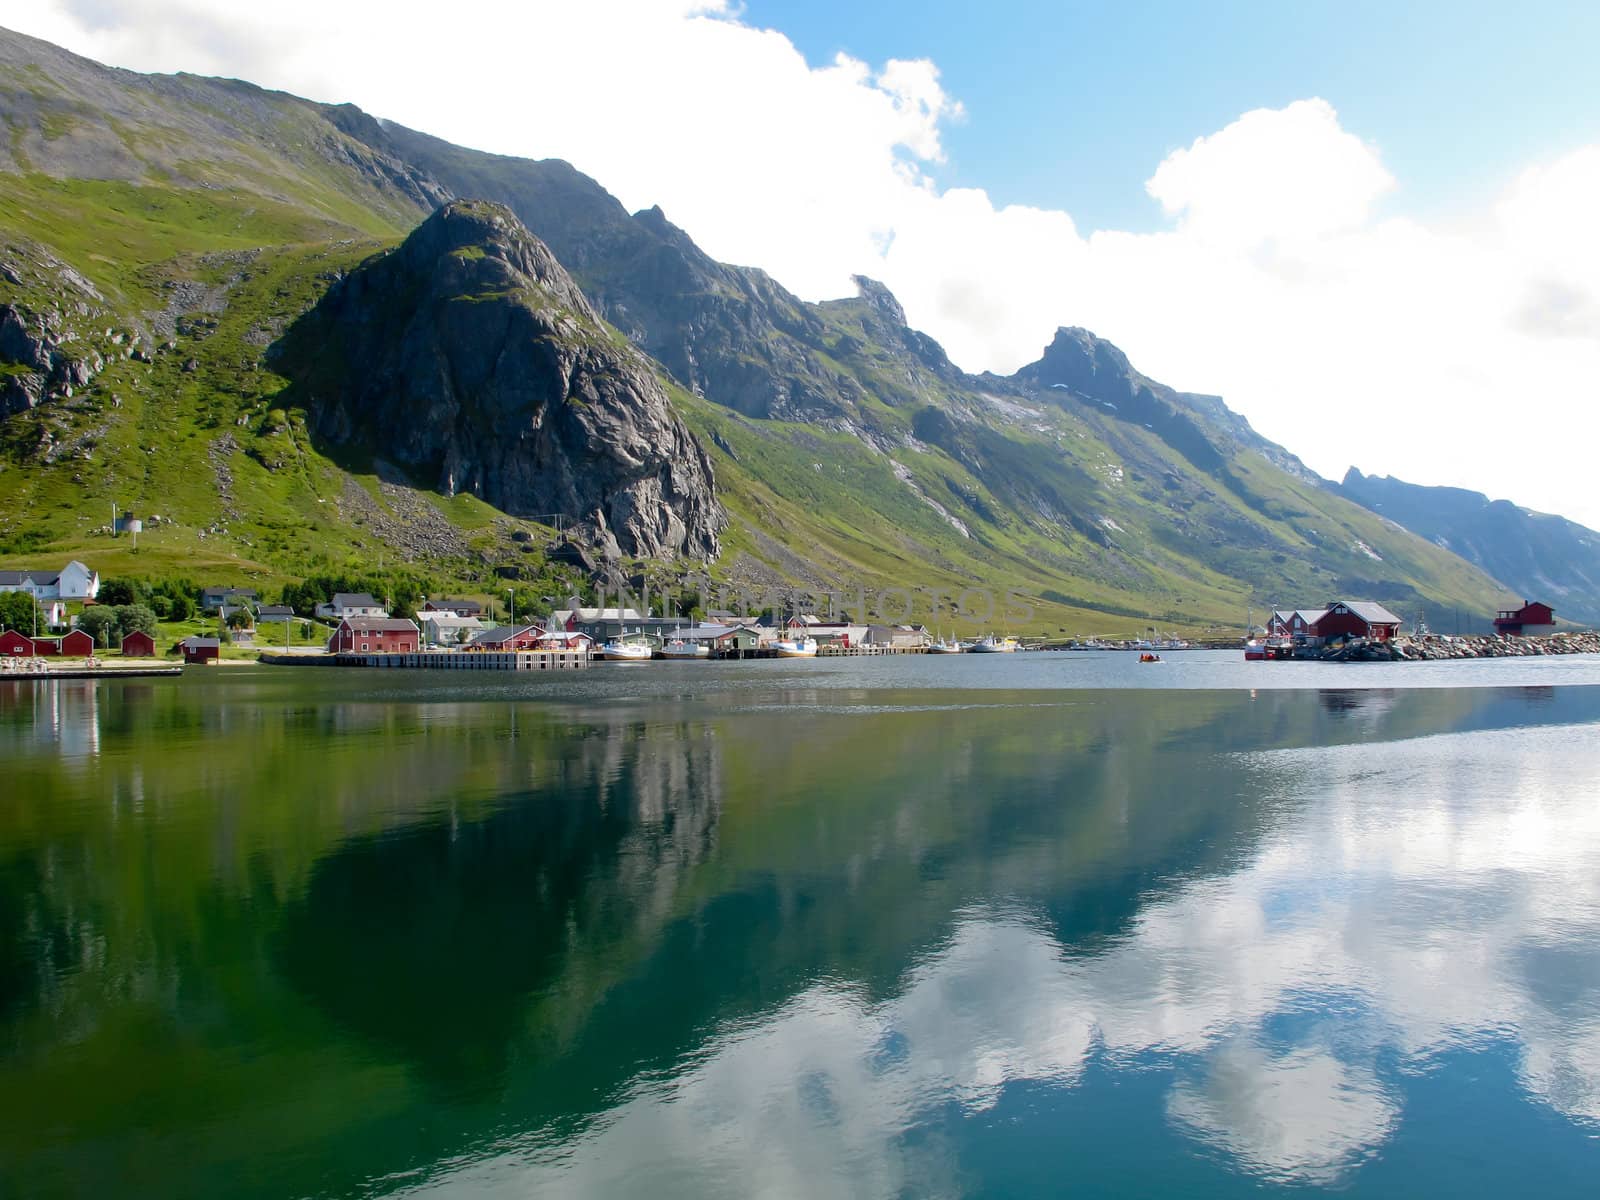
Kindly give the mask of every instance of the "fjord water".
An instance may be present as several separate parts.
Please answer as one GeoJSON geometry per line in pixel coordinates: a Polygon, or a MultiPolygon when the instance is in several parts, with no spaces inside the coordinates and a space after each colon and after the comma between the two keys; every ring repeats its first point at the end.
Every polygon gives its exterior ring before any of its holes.
{"type": "Polygon", "coordinates": [[[1600,668],[1594,659],[1410,665],[1330,675],[1201,655],[1141,670],[1126,656],[1023,655],[1003,658],[617,666],[538,678],[264,668],[194,672],[179,680],[0,685],[0,1196],[876,1196],[1207,1195],[1334,1191],[1342,1195],[1591,1195],[1600,1162],[1600,668]]]}

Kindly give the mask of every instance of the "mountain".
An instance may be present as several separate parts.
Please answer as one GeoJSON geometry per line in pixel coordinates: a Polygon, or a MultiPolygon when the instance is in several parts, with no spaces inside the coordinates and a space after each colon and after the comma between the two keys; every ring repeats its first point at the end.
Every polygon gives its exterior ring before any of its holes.
{"type": "Polygon", "coordinates": [[[469,492],[502,511],[527,518],[559,513],[578,517],[612,555],[716,557],[725,516],[715,498],[711,463],[671,407],[650,363],[624,340],[614,339],[554,257],[506,209],[485,203],[455,201],[435,211],[394,250],[376,256],[341,278],[274,348],[273,365],[295,384],[288,399],[306,410],[312,429],[334,447],[358,446],[402,465],[445,495],[469,492]]]}
{"type": "Polygon", "coordinates": [[[1586,624],[1600,624],[1600,533],[1558,516],[1536,512],[1504,500],[1491,500],[1482,493],[1451,487],[1415,485],[1387,476],[1367,476],[1352,467],[1338,486],[1340,493],[1466,559],[1507,586],[1506,604],[1533,598],[1551,604],[1562,618],[1586,624]]]}
{"type": "Polygon", "coordinates": [[[1162,626],[1236,631],[1252,608],[1356,594],[1398,606],[1448,605],[1488,617],[1504,590],[1478,568],[1339,495],[1218,400],[1148,380],[1113,346],[1083,329],[1062,329],[1036,362],[1008,377],[962,373],[880,284],[860,276],[855,297],[806,304],[759,270],[716,263],[656,208],[633,214],[570,164],[483,155],[369,116],[230,81],[112,71],[31,39],[0,32],[0,112],[11,134],[0,161],[0,381],[9,415],[0,418],[0,564],[64,555],[92,559],[102,571],[178,572],[267,581],[380,560],[465,586],[516,577],[552,594],[594,574],[668,579],[709,558],[716,582],[758,594],[791,585],[840,594],[885,617],[907,607],[917,619],[1082,634],[1162,626]],[[149,516],[137,559],[103,530],[113,505],[149,516]]]}

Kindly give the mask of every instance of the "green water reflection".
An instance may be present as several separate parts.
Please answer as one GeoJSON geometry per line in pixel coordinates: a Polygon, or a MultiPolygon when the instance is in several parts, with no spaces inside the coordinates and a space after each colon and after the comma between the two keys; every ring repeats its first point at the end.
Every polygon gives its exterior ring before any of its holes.
{"type": "MultiPolygon", "coordinates": [[[[914,994],[953,1032],[1009,1003],[991,989],[1043,996],[1057,962],[1115,962],[1154,913],[1204,911],[1203,897],[1324,811],[1301,755],[1389,743],[1400,771],[1412,738],[1600,722],[1600,688],[1361,692],[813,692],[652,694],[573,704],[509,690],[262,672],[245,679],[0,686],[0,1037],[0,1195],[271,1196],[378,1192],[434,1183],[465,1193],[524,1187],[472,1164],[539,1162],[558,1185],[560,1152],[687,1085],[743,1039],[776,1038],[792,1017],[824,1046],[828,1012],[898,1013],[914,994]],[[932,964],[972,959],[945,992],[932,964]]],[[[1338,1183],[1340,1171],[1275,1176],[1228,1139],[1236,1092],[1270,1104],[1274,1086],[1322,1070],[1348,1096],[1385,1092],[1369,1059],[1306,1059],[1303,1042],[1279,1030],[1280,1043],[1235,1033],[1173,1076],[1157,1124],[1183,1162],[1212,1162],[1213,1180],[1338,1183]]],[[[985,1147],[957,1117],[969,1101],[940,1074],[912,1087],[881,1138],[897,1143],[898,1175],[841,1175],[844,1191],[979,1191],[985,1147]]],[[[1592,915],[1578,911],[1561,937],[1530,916],[1521,961],[1557,1022],[1587,1030],[1598,1010],[1592,915]]],[[[694,1146],[637,1159],[664,1192],[741,1194],[749,1178],[696,1172],[694,1146]]],[[[788,1086],[810,1120],[849,1115],[831,1072],[811,1067],[788,1086]]],[[[1144,952],[1139,963],[1219,979],[1251,932],[1239,929],[1197,960],[1144,952]]],[[[1353,876],[1307,865],[1259,905],[1269,920],[1292,920],[1310,885],[1353,876]]],[[[887,1024],[859,1056],[873,1072],[904,1072],[915,1055],[887,1024]]],[[[1393,1137],[1388,1102],[1326,1117],[1376,1145],[1393,1137]]],[[[1110,1009],[1070,1025],[1085,1046],[1116,1041],[1110,1009]]],[[[996,1066],[1000,1080],[1047,1080],[1071,1092],[1074,1071],[996,1066]]],[[[1310,1010],[1334,1013],[1362,981],[1331,977],[1310,1010]]],[[[1153,1009],[1179,985],[1143,976],[1126,1003],[1153,1009]]],[[[779,1176],[766,1190],[829,1192],[828,1177],[779,1176]]],[[[636,1190],[643,1178],[624,1174],[587,1189],[574,1173],[574,1190],[636,1190]]],[[[1318,855],[1341,852],[1331,833],[1309,843],[1318,855]]],[[[1019,1031],[1018,1045],[1069,1034],[1019,1031]]]]}

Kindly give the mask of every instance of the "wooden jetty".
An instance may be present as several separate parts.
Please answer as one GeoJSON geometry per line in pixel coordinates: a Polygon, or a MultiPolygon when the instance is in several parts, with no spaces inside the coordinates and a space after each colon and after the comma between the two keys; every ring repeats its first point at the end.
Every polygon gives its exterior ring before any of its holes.
{"type": "Polygon", "coordinates": [[[588,650],[531,650],[527,651],[445,651],[344,653],[333,655],[274,655],[262,652],[260,662],[270,665],[311,666],[472,671],[576,670],[588,667],[592,658],[588,650]]]}
{"type": "Polygon", "coordinates": [[[166,676],[181,676],[183,672],[181,664],[159,664],[117,666],[101,665],[77,665],[69,666],[52,664],[36,668],[9,668],[0,670],[0,681],[47,681],[65,679],[109,679],[166,676]]]}

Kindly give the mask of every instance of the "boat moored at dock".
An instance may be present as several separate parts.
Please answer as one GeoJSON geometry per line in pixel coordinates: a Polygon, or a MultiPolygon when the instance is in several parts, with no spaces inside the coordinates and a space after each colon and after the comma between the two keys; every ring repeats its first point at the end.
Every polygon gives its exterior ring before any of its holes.
{"type": "Polygon", "coordinates": [[[814,638],[803,636],[796,638],[788,638],[777,641],[774,645],[776,656],[780,658],[812,658],[817,656],[818,650],[818,643],[814,638]]]}

